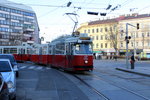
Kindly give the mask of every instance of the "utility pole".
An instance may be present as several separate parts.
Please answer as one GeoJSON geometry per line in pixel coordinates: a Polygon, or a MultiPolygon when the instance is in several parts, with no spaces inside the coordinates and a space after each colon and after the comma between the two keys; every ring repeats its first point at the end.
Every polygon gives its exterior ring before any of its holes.
{"type": "Polygon", "coordinates": [[[128,37],[128,23],[126,23],[126,38],[127,36],[126,41],[126,64],[127,70],[129,68],[128,57],[128,44],[129,40],[127,39],[128,37]]]}
{"type": "MultiPolygon", "coordinates": [[[[137,23],[137,26],[135,26],[129,23],[126,23],[126,37],[125,37],[125,40],[126,40],[126,68],[128,69],[129,68],[129,62],[128,62],[129,54],[128,54],[128,43],[129,43],[129,39],[131,39],[131,37],[130,36],[128,36],[128,25],[132,26],[132,27],[136,27],[137,29],[139,29],[139,23],[137,23]]],[[[135,43],[134,43],[134,46],[135,46],[135,43]]],[[[135,50],[134,50],[135,53],[135,50]]],[[[134,48],[135,49],[135,47],[134,48]]],[[[135,37],[134,37],[135,38],[135,37]]],[[[135,42],[135,41],[134,42],[135,42]]],[[[135,54],[134,55],[135,55],[135,54]]]]}

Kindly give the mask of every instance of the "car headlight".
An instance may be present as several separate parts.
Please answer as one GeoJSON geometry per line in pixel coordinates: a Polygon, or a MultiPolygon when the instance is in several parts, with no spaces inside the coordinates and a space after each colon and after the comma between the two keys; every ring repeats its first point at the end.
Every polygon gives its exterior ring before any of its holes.
{"type": "Polygon", "coordinates": [[[11,81],[7,82],[7,85],[9,89],[12,88],[13,88],[13,83],[14,82],[11,81]]]}
{"type": "Polygon", "coordinates": [[[86,64],[89,62],[86,60],[85,63],[86,64]]]}

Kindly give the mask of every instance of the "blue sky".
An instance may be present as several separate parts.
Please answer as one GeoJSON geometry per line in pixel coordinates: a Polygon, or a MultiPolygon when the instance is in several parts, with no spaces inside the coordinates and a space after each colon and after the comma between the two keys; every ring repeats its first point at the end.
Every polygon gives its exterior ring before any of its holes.
{"type": "Polygon", "coordinates": [[[74,24],[73,21],[64,13],[73,13],[75,10],[78,15],[78,19],[79,23],[78,26],[82,23],[93,20],[106,18],[110,17],[114,17],[125,14],[134,13],[150,13],[150,1],[148,0],[8,0],[18,3],[22,3],[32,7],[36,14],[38,19],[38,24],[39,22],[41,37],[42,35],[45,39],[45,43],[46,41],[50,41],[55,38],[61,35],[67,34],[71,34],[74,24]],[[107,16],[104,17],[99,15],[98,16],[90,15],[87,14],[87,11],[99,12],[104,13],[108,13],[107,16]],[[105,9],[109,6],[107,5],[112,5],[111,9],[117,6],[118,6],[118,9],[115,10],[111,12],[110,11],[105,9]],[[69,1],[72,2],[72,3],[70,7],[59,7],[62,6],[66,6],[69,1]],[[73,8],[75,7],[81,7],[81,9],[73,8]],[[132,9],[132,12],[129,10],[132,9]]]}

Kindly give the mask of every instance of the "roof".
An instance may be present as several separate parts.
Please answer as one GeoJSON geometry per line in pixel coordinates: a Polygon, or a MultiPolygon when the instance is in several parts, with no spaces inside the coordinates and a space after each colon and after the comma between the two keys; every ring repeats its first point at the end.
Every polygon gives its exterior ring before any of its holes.
{"type": "Polygon", "coordinates": [[[150,17],[150,14],[143,14],[139,15],[137,14],[134,14],[130,15],[124,16],[126,15],[124,15],[116,18],[103,20],[100,20],[89,22],[88,25],[94,25],[99,24],[112,23],[118,22],[122,20],[127,20],[134,19],[145,18],[150,17]]]}
{"type": "Polygon", "coordinates": [[[134,14],[131,16],[126,16],[122,19],[120,20],[127,20],[134,19],[145,18],[150,17],[150,14],[145,14],[137,15],[139,14],[134,14]]]}
{"type": "Polygon", "coordinates": [[[29,11],[34,13],[33,9],[30,7],[20,3],[17,3],[5,0],[0,0],[0,6],[5,6],[9,8],[9,7],[12,8],[18,8],[22,10],[29,11]]]}
{"type": "Polygon", "coordinates": [[[103,24],[108,23],[113,23],[118,22],[117,18],[112,19],[102,20],[93,21],[88,23],[88,25],[103,24]]]}

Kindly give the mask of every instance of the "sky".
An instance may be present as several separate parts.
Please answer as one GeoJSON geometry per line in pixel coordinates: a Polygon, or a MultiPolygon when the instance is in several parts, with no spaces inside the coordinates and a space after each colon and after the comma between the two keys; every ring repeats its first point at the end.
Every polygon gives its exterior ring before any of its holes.
{"type": "Polygon", "coordinates": [[[44,41],[41,42],[44,43],[49,42],[51,41],[59,36],[63,35],[70,34],[72,33],[73,29],[75,23],[74,22],[78,21],[78,23],[77,27],[81,26],[80,25],[80,24],[91,21],[100,19],[104,19],[116,17],[120,15],[136,13],[145,14],[149,13],[150,15],[150,1],[148,0],[9,0],[17,3],[21,3],[32,7],[32,8],[35,12],[37,16],[39,26],[40,30],[40,37],[44,37],[44,41]],[[106,16],[94,15],[90,15],[86,13],[89,12],[94,12],[103,13],[107,13],[107,15],[106,16]],[[70,18],[66,13],[76,13],[77,15],[77,21],[75,17],[76,16],[70,15],[70,18]],[[112,5],[110,9],[108,10],[105,9],[109,6],[107,5],[112,5]],[[69,1],[71,3],[70,7],[66,7],[69,1]],[[110,10],[114,8],[116,8],[114,7],[118,7],[113,11],[110,10]]]}

